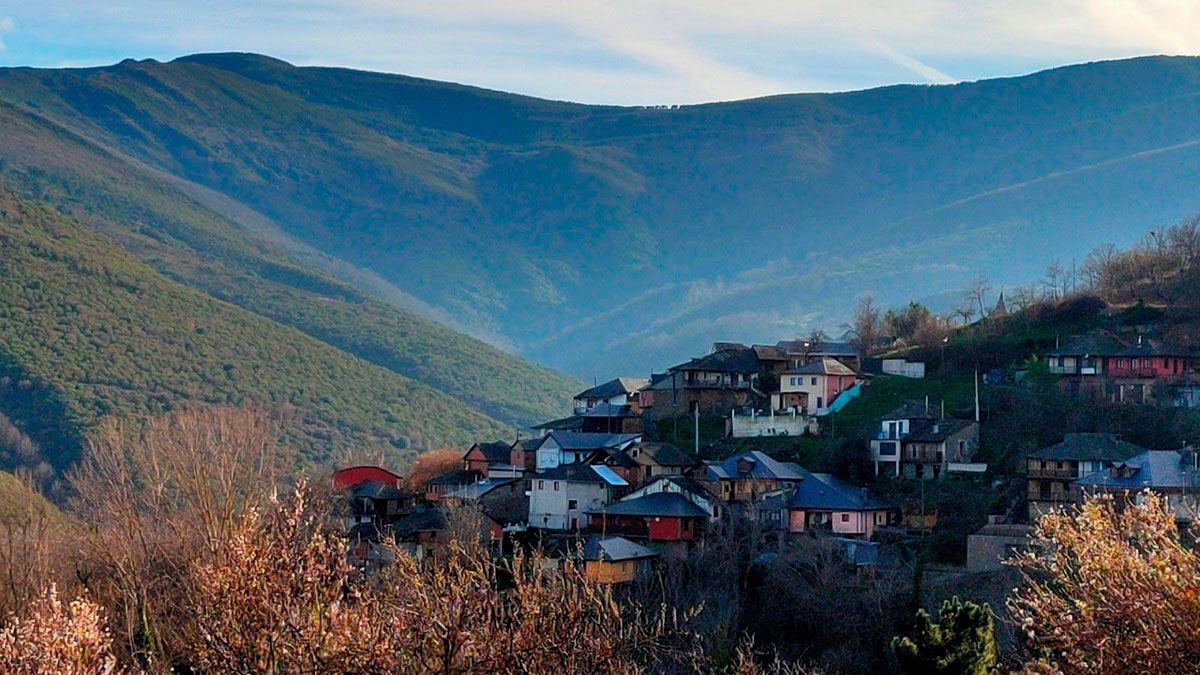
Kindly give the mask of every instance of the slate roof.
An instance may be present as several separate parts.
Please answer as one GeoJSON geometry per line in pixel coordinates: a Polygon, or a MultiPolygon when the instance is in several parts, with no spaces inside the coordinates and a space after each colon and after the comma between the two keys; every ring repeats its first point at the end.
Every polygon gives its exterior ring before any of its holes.
{"type": "Polygon", "coordinates": [[[919,419],[938,419],[939,413],[931,403],[928,407],[924,401],[908,401],[880,418],[880,421],[919,419]]]}
{"type": "Polygon", "coordinates": [[[575,395],[574,399],[586,399],[591,398],[606,399],[621,395],[626,395],[636,392],[650,382],[644,378],[619,377],[612,380],[587,389],[580,393],[575,395]]]}
{"type": "Polygon", "coordinates": [[[577,431],[582,428],[584,420],[583,415],[578,414],[574,414],[567,417],[556,419],[533,426],[532,429],[545,430],[577,431]]]}
{"type": "Polygon", "coordinates": [[[390,524],[389,527],[396,537],[401,539],[422,532],[445,530],[447,526],[446,514],[440,509],[432,507],[416,511],[390,524]]]}
{"type": "Polygon", "coordinates": [[[617,447],[636,440],[642,436],[638,434],[625,434],[598,432],[572,432],[552,431],[547,436],[547,440],[552,437],[563,450],[586,450],[617,447]]]}
{"type": "Polygon", "coordinates": [[[757,356],[754,351],[748,348],[728,349],[717,351],[701,357],[696,357],[682,364],[672,367],[670,371],[693,371],[743,373],[758,373],[761,365],[757,356]]]}
{"type": "Polygon", "coordinates": [[[802,354],[806,352],[811,356],[859,356],[859,351],[852,343],[845,341],[819,341],[805,350],[804,344],[805,340],[799,340],[778,341],[777,346],[792,354],[802,354]]]}
{"type": "Polygon", "coordinates": [[[655,492],[637,498],[627,499],[612,503],[591,512],[613,515],[675,517],[681,518],[688,517],[706,518],[709,514],[682,494],[671,492],[655,492]]]}
{"type": "Polygon", "coordinates": [[[672,444],[663,442],[641,441],[627,448],[626,452],[632,456],[634,460],[640,464],[656,464],[660,466],[675,467],[685,467],[694,466],[700,463],[691,455],[672,444]],[[642,460],[646,457],[648,461],[642,460]]]}
{"type": "Polygon", "coordinates": [[[788,351],[777,345],[761,345],[756,344],[751,346],[751,348],[760,360],[771,361],[785,361],[789,359],[788,351]]]}
{"type": "Polygon", "coordinates": [[[788,504],[791,509],[850,511],[876,510],[892,508],[890,504],[872,496],[867,489],[853,486],[830,474],[806,472],[805,480],[800,482],[788,504]]]}
{"type": "Polygon", "coordinates": [[[591,465],[579,462],[568,464],[564,464],[531,476],[532,479],[557,480],[586,483],[605,483],[617,486],[624,486],[628,485],[627,481],[614,473],[608,467],[591,465]]]}
{"type": "Polygon", "coordinates": [[[348,490],[348,495],[352,498],[359,498],[393,500],[403,499],[407,494],[393,485],[372,480],[368,480],[356,484],[348,490]]]}
{"type": "Polygon", "coordinates": [[[1116,462],[1146,452],[1145,448],[1120,440],[1115,434],[1097,433],[1067,433],[1061,443],[1027,453],[1027,458],[1062,461],[1105,461],[1116,462]]]}
{"type": "Polygon", "coordinates": [[[1114,476],[1111,470],[1102,470],[1076,480],[1075,483],[1084,487],[1125,488],[1136,490],[1145,488],[1172,489],[1193,488],[1197,487],[1197,473],[1193,468],[1190,453],[1172,450],[1147,450],[1140,454],[1115,464],[1113,469],[1128,468],[1135,469],[1133,475],[1126,477],[1114,476]]]}
{"type": "Polygon", "coordinates": [[[1123,348],[1116,350],[1113,356],[1124,357],[1132,357],[1136,358],[1158,356],[1187,357],[1192,356],[1191,350],[1169,345],[1162,341],[1154,339],[1145,339],[1140,342],[1135,343],[1123,348]]]}
{"type": "Polygon", "coordinates": [[[1046,356],[1101,356],[1114,355],[1119,351],[1128,347],[1125,343],[1107,331],[1093,331],[1093,332],[1071,338],[1059,347],[1046,351],[1046,356]]]}
{"type": "Polygon", "coordinates": [[[855,371],[833,358],[829,357],[822,357],[809,363],[788,371],[786,374],[790,374],[850,376],[856,375],[855,371]]]}
{"type": "Polygon", "coordinates": [[[471,501],[475,501],[497,488],[510,484],[521,479],[515,478],[486,478],[470,484],[463,485],[447,492],[445,496],[471,501]]]}
{"type": "Polygon", "coordinates": [[[727,479],[739,477],[738,464],[742,458],[751,460],[752,466],[749,476],[756,478],[773,478],[787,480],[802,480],[804,476],[804,470],[794,463],[777,461],[761,451],[756,450],[742,453],[732,456],[722,461],[707,464],[707,473],[710,479],[727,479]]]}
{"type": "Polygon", "coordinates": [[[528,523],[529,499],[522,489],[514,491],[498,491],[489,493],[480,500],[480,509],[487,517],[501,525],[518,524],[528,523]]]}
{"type": "Polygon", "coordinates": [[[468,449],[468,455],[477,445],[486,459],[489,463],[508,463],[510,459],[511,444],[501,441],[486,443],[477,443],[468,449]]]}
{"type": "Polygon", "coordinates": [[[904,436],[904,440],[913,442],[930,443],[939,443],[975,424],[974,420],[969,420],[954,418],[937,419],[933,424],[904,436]]]}
{"type": "Polygon", "coordinates": [[[587,540],[582,548],[583,557],[587,560],[596,560],[608,562],[653,558],[659,556],[656,552],[646,547],[619,536],[612,535],[606,536],[592,535],[587,540]]]}
{"type": "Polygon", "coordinates": [[[450,472],[436,477],[429,481],[429,485],[467,485],[475,482],[484,477],[477,471],[463,469],[450,472]]]}
{"type": "Polygon", "coordinates": [[[614,465],[629,469],[640,466],[629,454],[624,451],[613,448],[603,448],[596,451],[593,456],[594,458],[603,457],[603,463],[607,465],[614,465]]]}

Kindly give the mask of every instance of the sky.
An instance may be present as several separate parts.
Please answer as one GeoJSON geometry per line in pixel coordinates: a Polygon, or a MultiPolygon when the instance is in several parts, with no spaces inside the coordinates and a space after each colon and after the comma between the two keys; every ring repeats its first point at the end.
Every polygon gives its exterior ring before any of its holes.
{"type": "Polygon", "coordinates": [[[558,99],[607,104],[680,104],[797,92],[850,90],[897,83],[943,83],[1022,74],[1060,65],[1149,54],[1200,54],[1200,3],[1191,0],[1132,2],[1113,0],[874,0],[709,1],[606,0],[599,2],[516,0],[202,0],[0,0],[0,65],[52,67],[107,65],[127,58],[167,60],[196,52],[247,51],[267,54],[300,65],[331,65],[406,74],[558,99]]]}

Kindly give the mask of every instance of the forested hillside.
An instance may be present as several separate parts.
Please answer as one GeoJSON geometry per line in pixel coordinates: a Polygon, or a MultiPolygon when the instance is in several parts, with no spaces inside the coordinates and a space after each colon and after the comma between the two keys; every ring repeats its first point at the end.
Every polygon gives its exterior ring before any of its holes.
{"type": "Polygon", "coordinates": [[[312,337],[168,279],[97,233],[90,232],[47,206],[26,201],[0,191],[0,355],[0,407],[40,448],[40,456],[10,459],[49,478],[75,460],[81,437],[104,415],[135,419],[191,402],[262,404],[281,421],[280,429],[303,461],[314,461],[342,451],[390,454],[397,464],[414,448],[437,443],[465,444],[473,440],[511,434],[509,428],[440,391],[342,351],[312,337]]]}
{"type": "Polygon", "coordinates": [[[311,263],[340,273],[360,288],[585,378],[635,373],[703,349],[714,337],[763,341],[842,323],[855,296],[870,292],[885,304],[955,292],[978,270],[1000,283],[1016,283],[1107,240],[1128,245],[1132,229],[1173,221],[1200,208],[1194,185],[1200,170],[1200,59],[1158,57],[1072,66],[1021,77],[945,86],[902,86],[839,94],[807,94],[682,107],[638,108],[574,105],[407,77],[329,68],[299,68],[260,55],[216,54],[75,70],[0,70],[0,97],[23,115],[148,164],[199,196],[230,201],[229,219],[244,225],[265,221],[282,240],[315,251],[311,263]]]}

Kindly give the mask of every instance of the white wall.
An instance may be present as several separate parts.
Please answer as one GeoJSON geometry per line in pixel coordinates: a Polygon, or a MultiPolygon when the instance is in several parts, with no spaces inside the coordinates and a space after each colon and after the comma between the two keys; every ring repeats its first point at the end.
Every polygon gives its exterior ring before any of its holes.
{"type": "Polygon", "coordinates": [[[810,422],[810,418],[800,414],[780,414],[776,415],[740,416],[733,412],[730,419],[730,435],[735,438],[788,435],[793,436],[802,435],[810,422]]]}
{"type": "Polygon", "coordinates": [[[560,530],[569,529],[572,517],[577,520],[577,526],[582,529],[590,523],[586,512],[599,509],[605,504],[608,496],[607,488],[604,484],[571,482],[560,480],[534,478],[531,485],[530,498],[529,525],[533,527],[560,530]],[[575,509],[568,509],[570,499],[577,501],[575,509]],[[554,485],[557,481],[559,490],[555,490],[554,485]]]}

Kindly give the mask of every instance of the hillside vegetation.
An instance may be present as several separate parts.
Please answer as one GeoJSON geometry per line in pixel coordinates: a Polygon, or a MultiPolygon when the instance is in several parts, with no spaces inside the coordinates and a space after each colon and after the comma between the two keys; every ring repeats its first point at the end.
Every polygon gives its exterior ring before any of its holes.
{"type": "Polygon", "coordinates": [[[1199,208],[1191,178],[1200,166],[1200,59],[1158,57],[1072,66],[1021,77],[944,86],[903,86],[840,94],[798,95],[664,109],[574,105],[394,75],[329,68],[298,68],[266,56],[210,53],[165,63],[128,61],[101,69],[0,71],[0,99],[35,120],[132,157],[192,186],[201,186],[271,222],[284,235],[320,253],[313,266],[349,265],[363,271],[424,312],[587,379],[647,370],[699,350],[716,337],[761,341],[844,321],[855,296],[871,291],[882,304],[930,298],[958,288],[978,269],[1002,284],[1030,278],[1048,262],[1109,239],[1125,245],[1130,224],[1168,222],[1199,208]]]}
{"type": "Polygon", "coordinates": [[[49,208],[0,192],[0,247],[5,253],[0,269],[0,340],[0,407],[41,446],[42,456],[52,470],[61,470],[76,458],[80,437],[104,415],[137,418],[191,402],[243,404],[252,401],[269,407],[283,420],[288,442],[310,461],[340,452],[387,448],[394,453],[439,442],[465,444],[477,438],[509,434],[508,428],[437,390],[346,353],[302,333],[169,280],[104,238],[88,231],[49,208]]]}

